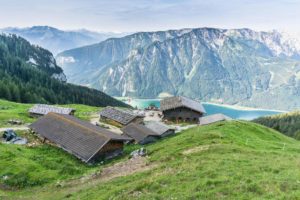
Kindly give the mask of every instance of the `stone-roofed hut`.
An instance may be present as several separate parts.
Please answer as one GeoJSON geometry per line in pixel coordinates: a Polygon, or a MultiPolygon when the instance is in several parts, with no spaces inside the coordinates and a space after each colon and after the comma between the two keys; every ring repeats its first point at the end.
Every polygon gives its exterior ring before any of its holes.
{"type": "Polygon", "coordinates": [[[109,159],[122,154],[123,150],[124,143],[132,140],[131,138],[124,136],[116,134],[103,128],[98,127],[89,123],[78,119],[72,116],[54,113],[48,113],[48,114],[40,118],[35,122],[29,126],[33,132],[35,132],[42,138],[51,142],[55,144],[76,157],[87,163],[105,159],[109,159]]]}
{"type": "Polygon", "coordinates": [[[165,120],[179,122],[188,122],[199,123],[199,118],[203,116],[206,112],[204,108],[200,102],[181,96],[177,96],[179,97],[170,97],[163,99],[160,103],[160,108],[163,114],[163,119],[165,120]]]}
{"type": "Polygon", "coordinates": [[[136,114],[131,111],[127,110],[123,110],[111,107],[105,107],[100,113],[100,120],[107,123],[120,127],[122,127],[127,125],[130,123],[142,123],[144,118],[145,117],[139,114],[136,114]]]}
{"type": "Polygon", "coordinates": [[[219,113],[217,114],[210,115],[203,117],[201,117],[200,120],[199,124],[202,125],[206,125],[221,121],[226,121],[231,120],[233,119],[223,114],[219,113]]]}
{"type": "Polygon", "coordinates": [[[72,108],[59,107],[50,105],[42,104],[37,104],[28,110],[30,111],[28,111],[31,117],[39,117],[47,114],[51,112],[61,114],[70,115],[74,115],[74,114],[76,110],[72,108]]]}
{"type": "Polygon", "coordinates": [[[147,123],[145,126],[150,129],[162,138],[173,134],[175,133],[175,129],[170,127],[167,125],[161,122],[154,121],[147,123]]]}
{"type": "Polygon", "coordinates": [[[121,129],[125,135],[132,138],[136,143],[141,144],[145,144],[149,143],[154,142],[158,139],[159,139],[159,135],[155,132],[145,126],[140,124],[131,123],[128,125],[121,129]]]}

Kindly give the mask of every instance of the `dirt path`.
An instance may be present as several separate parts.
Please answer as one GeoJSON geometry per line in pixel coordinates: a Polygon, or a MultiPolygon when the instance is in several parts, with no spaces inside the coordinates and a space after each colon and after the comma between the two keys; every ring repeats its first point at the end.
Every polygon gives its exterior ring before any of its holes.
{"type": "Polygon", "coordinates": [[[56,192],[60,192],[65,195],[68,194],[72,194],[82,190],[84,190],[88,188],[93,187],[99,184],[104,183],[115,178],[125,176],[131,175],[135,173],[146,171],[154,168],[158,166],[155,164],[149,164],[147,160],[147,157],[138,157],[136,158],[132,158],[128,160],[114,164],[114,165],[103,168],[102,170],[91,175],[88,175],[78,179],[71,180],[64,182],[61,183],[62,187],[56,192]]]}
{"type": "Polygon", "coordinates": [[[111,180],[112,179],[118,177],[125,176],[136,173],[137,172],[145,171],[153,168],[155,166],[153,165],[148,165],[147,162],[147,158],[143,157],[139,157],[135,158],[132,158],[124,162],[121,162],[109,167],[103,169],[101,173],[101,174],[97,177],[103,181],[111,180]]]}
{"type": "Polygon", "coordinates": [[[195,148],[188,149],[182,152],[185,156],[186,155],[200,152],[209,150],[210,149],[219,145],[221,144],[211,144],[209,145],[204,145],[193,147],[195,148]]]}
{"type": "Polygon", "coordinates": [[[115,164],[104,168],[100,171],[93,174],[82,177],[81,178],[69,181],[64,184],[66,186],[73,186],[80,185],[83,183],[90,184],[94,184],[100,182],[104,182],[112,179],[118,177],[125,176],[133,174],[137,172],[145,171],[153,168],[155,165],[146,163],[148,162],[146,157],[135,157],[137,158],[132,158],[115,164]]]}

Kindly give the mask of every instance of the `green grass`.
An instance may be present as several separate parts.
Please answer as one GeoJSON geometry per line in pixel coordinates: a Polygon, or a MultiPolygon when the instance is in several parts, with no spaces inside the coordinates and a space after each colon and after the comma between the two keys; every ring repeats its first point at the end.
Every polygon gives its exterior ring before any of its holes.
{"type": "Polygon", "coordinates": [[[21,188],[34,186],[43,185],[47,183],[51,183],[68,178],[83,174],[91,168],[93,168],[82,163],[70,155],[59,149],[48,145],[43,145],[35,147],[29,147],[14,145],[4,144],[0,144],[0,161],[0,178],[1,176],[0,183],[3,187],[14,188],[21,188]],[[9,178],[4,179],[5,175],[9,178]]]}
{"type": "MultiPolygon", "coordinates": [[[[25,123],[31,123],[37,119],[35,118],[31,118],[28,113],[28,109],[32,107],[34,105],[32,104],[24,104],[12,102],[0,99],[0,127],[8,127],[12,126],[6,122],[11,119],[15,119],[23,121],[25,123]]],[[[58,106],[67,107],[71,107],[76,109],[75,116],[81,119],[85,120],[89,120],[91,116],[91,114],[96,114],[99,110],[100,112],[101,108],[83,105],[73,104],[69,104],[71,105],[60,105],[58,106]]]]}
{"type": "Polygon", "coordinates": [[[24,104],[11,102],[3,100],[0,99],[0,127],[5,127],[10,125],[7,122],[8,120],[13,119],[21,120],[25,123],[29,123],[33,121],[34,119],[29,117],[28,112],[27,112],[30,107],[32,107],[32,104],[24,104]]]}
{"type": "MultiPolygon", "coordinates": [[[[58,188],[53,184],[49,184],[45,187],[26,188],[18,191],[7,191],[6,195],[12,199],[19,197],[30,199],[107,199],[298,199],[300,195],[300,189],[299,185],[300,179],[300,142],[285,136],[271,129],[249,122],[231,121],[233,122],[223,122],[212,125],[189,129],[177,135],[146,146],[149,153],[149,164],[157,166],[147,171],[113,179],[107,182],[100,182],[93,184],[84,183],[77,185],[58,188]],[[210,147],[196,151],[200,147],[210,147]],[[186,154],[187,149],[192,153],[186,154]]],[[[61,160],[61,164],[68,163],[72,169],[76,162],[64,154],[65,159],[61,160]]],[[[49,154],[41,150],[45,155],[41,154],[42,159],[51,160],[55,158],[44,158],[59,154],[58,150],[49,154]]],[[[69,178],[72,174],[59,174],[60,169],[53,173],[54,177],[69,178]]],[[[78,173],[87,172],[81,164],[78,173]]],[[[23,160],[18,160],[18,163],[29,162],[28,158],[23,160]]],[[[45,168],[38,168],[40,173],[47,169],[47,163],[45,168]]],[[[16,159],[21,156],[15,153],[16,159]]],[[[1,165],[6,168],[10,165],[1,165]]],[[[128,146],[127,151],[133,147],[128,146]]],[[[35,170],[35,165],[30,169],[35,170]]]]}

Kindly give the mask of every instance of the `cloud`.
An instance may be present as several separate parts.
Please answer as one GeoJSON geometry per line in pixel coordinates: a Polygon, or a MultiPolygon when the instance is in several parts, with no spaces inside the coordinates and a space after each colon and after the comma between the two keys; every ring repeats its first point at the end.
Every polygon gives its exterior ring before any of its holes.
{"type": "Polygon", "coordinates": [[[136,31],[163,30],[173,28],[194,27],[209,26],[227,28],[234,28],[247,27],[257,29],[287,29],[300,31],[298,24],[298,20],[300,17],[300,1],[294,0],[226,0],[228,1],[220,0],[149,0],[84,0],[28,0],[24,1],[14,0],[0,0],[0,15],[1,19],[6,19],[0,21],[0,26],[20,26],[43,25],[50,25],[65,29],[71,29],[86,28],[95,30],[110,31],[136,31]]]}

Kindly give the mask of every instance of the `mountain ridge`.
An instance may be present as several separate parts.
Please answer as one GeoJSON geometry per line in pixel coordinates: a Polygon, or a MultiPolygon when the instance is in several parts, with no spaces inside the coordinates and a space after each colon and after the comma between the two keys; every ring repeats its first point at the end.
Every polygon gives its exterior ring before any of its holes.
{"type": "Polygon", "coordinates": [[[64,69],[71,82],[96,88],[115,96],[125,96],[149,98],[156,98],[161,93],[169,93],[175,95],[183,95],[207,101],[263,108],[272,108],[288,110],[298,108],[300,104],[294,99],[300,96],[300,75],[299,71],[300,51],[296,45],[285,38],[278,31],[264,32],[259,32],[248,29],[232,29],[198,28],[194,29],[173,30],[154,32],[142,32],[116,39],[109,39],[100,43],[63,52],[57,55],[57,60],[64,69]],[[267,102],[267,97],[272,97],[271,101],[267,102]],[[59,62],[68,60],[72,62],[59,62]]]}
{"type": "Polygon", "coordinates": [[[50,50],[54,55],[62,51],[69,49],[99,42],[111,37],[118,37],[126,35],[127,33],[100,32],[90,31],[86,29],[74,30],[62,30],[49,26],[34,26],[30,27],[21,28],[17,27],[12,27],[0,28],[0,32],[16,34],[26,39],[32,43],[40,46],[50,50]]]}

